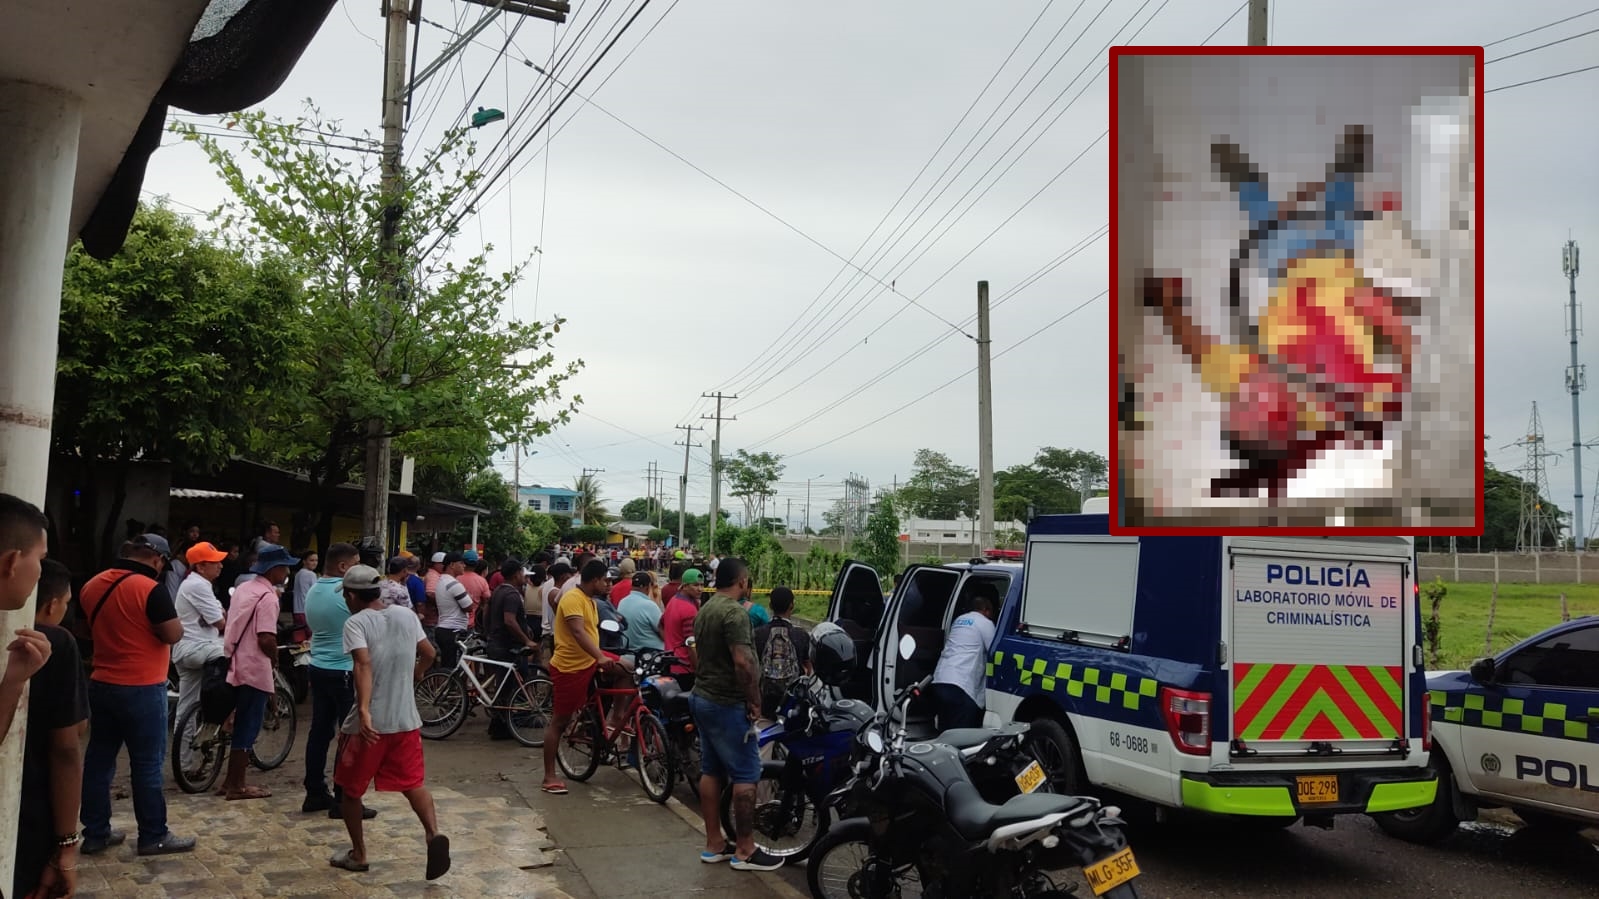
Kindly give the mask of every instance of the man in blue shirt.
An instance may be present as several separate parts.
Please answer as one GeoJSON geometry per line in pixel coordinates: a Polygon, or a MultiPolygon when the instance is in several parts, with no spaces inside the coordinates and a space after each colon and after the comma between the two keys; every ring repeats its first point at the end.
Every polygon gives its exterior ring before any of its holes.
{"type": "Polygon", "coordinates": [[[653,574],[640,571],[633,575],[631,581],[631,592],[621,600],[618,610],[626,622],[625,634],[628,649],[636,651],[647,648],[664,652],[664,643],[661,628],[662,608],[648,593],[654,588],[653,574]]]}
{"type": "MultiPolygon", "coordinates": [[[[326,781],[326,768],[329,745],[354,704],[353,665],[351,658],[343,649],[343,630],[350,613],[344,597],[342,582],[345,573],[359,562],[360,551],[350,543],[338,543],[329,547],[325,555],[324,575],[306,592],[305,613],[311,632],[309,683],[312,702],[312,714],[305,754],[305,797],[301,812],[327,811],[329,818],[341,819],[341,792],[336,784],[330,796],[326,781]]],[[[363,818],[374,818],[377,812],[369,808],[364,810],[363,818]]]]}

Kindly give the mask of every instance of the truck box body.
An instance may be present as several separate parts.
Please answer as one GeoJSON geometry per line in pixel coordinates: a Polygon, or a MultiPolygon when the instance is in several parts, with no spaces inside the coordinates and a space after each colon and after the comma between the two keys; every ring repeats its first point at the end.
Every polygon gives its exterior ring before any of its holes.
{"type": "Polygon", "coordinates": [[[1030,525],[1024,564],[913,567],[888,600],[856,562],[841,573],[830,618],[866,617],[846,625],[872,660],[871,682],[854,685],[856,697],[881,704],[899,688],[933,672],[950,621],[968,610],[973,591],[992,589],[1001,602],[988,661],[985,704],[991,723],[1051,717],[1065,725],[1089,785],[1164,805],[1235,814],[1273,816],[1388,811],[1430,803],[1435,786],[1422,743],[1427,711],[1411,539],[1399,537],[1278,538],[1111,536],[1106,514],[1041,516],[1030,525]],[[898,648],[907,634],[916,646],[907,658],[898,648]]]}

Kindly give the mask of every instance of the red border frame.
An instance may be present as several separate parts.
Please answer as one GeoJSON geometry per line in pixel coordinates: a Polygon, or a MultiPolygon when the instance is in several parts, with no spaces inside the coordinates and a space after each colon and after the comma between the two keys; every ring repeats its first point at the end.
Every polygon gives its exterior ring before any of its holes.
{"type": "Polygon", "coordinates": [[[1167,536],[1192,535],[1250,535],[1321,536],[1347,534],[1420,536],[1474,536],[1482,533],[1485,523],[1483,459],[1480,450],[1484,437],[1483,319],[1484,273],[1483,176],[1484,50],[1478,46],[1347,46],[1325,47],[1303,46],[1123,46],[1110,49],[1109,202],[1110,303],[1109,402],[1110,435],[1109,452],[1110,533],[1117,535],[1167,536]],[[1475,377],[1476,419],[1476,513],[1474,526],[1428,528],[1405,530],[1381,527],[1304,528],[1300,527],[1133,527],[1121,525],[1119,446],[1121,437],[1119,416],[1120,388],[1118,325],[1120,311],[1118,254],[1118,124],[1120,59],[1124,56],[1183,56],[1254,55],[1297,56],[1472,56],[1475,69],[1474,134],[1476,366],[1475,377]]]}

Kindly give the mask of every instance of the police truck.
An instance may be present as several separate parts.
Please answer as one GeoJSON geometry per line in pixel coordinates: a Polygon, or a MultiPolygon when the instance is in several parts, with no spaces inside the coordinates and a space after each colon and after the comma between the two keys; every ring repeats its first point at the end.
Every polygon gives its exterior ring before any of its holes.
{"type": "MultiPolygon", "coordinates": [[[[1176,808],[1247,817],[1271,826],[1330,825],[1339,813],[1378,814],[1430,806],[1438,785],[1429,763],[1428,711],[1412,538],[1374,536],[1307,537],[1113,536],[1106,514],[1042,515],[1029,525],[1022,564],[913,565],[886,601],[876,571],[858,562],[847,563],[835,584],[828,615],[856,639],[858,657],[871,659],[845,693],[883,708],[898,690],[934,672],[949,626],[982,593],[997,599],[996,637],[987,657],[986,724],[1029,722],[1033,737],[1050,748],[1058,789],[1146,801],[1163,814],[1176,808]]],[[[931,733],[927,711],[913,708],[913,726],[931,733]]]]}

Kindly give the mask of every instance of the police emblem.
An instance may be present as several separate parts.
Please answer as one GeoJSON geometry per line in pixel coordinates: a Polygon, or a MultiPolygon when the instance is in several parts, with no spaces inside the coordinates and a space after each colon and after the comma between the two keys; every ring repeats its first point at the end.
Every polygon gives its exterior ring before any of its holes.
{"type": "Polygon", "coordinates": [[[1487,753],[1482,756],[1481,761],[1481,765],[1484,772],[1490,775],[1497,775],[1501,768],[1501,763],[1497,756],[1491,753],[1487,753]]]}

